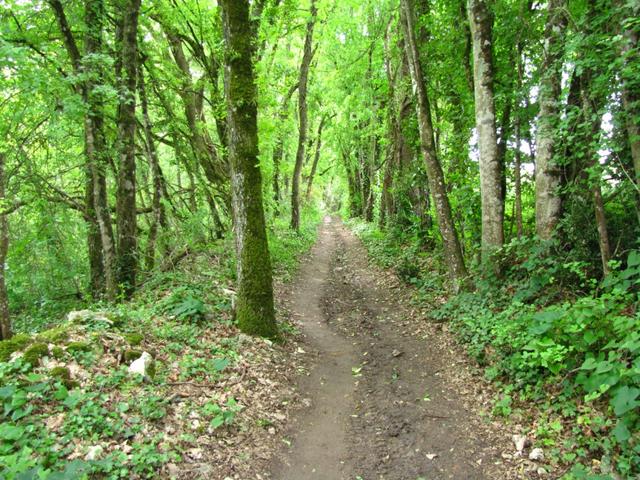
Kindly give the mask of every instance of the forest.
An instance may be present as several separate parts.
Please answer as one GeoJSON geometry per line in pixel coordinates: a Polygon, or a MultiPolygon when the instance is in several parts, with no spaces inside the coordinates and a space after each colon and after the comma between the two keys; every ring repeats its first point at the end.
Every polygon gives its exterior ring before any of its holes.
{"type": "Polygon", "coordinates": [[[640,2],[627,0],[0,0],[0,479],[145,478],[419,480],[446,478],[633,479],[640,474],[640,2]]]}

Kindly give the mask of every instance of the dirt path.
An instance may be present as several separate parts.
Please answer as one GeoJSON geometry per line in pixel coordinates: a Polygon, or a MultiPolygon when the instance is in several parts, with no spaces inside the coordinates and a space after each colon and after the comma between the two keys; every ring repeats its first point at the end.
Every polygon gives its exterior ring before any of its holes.
{"type": "Polygon", "coordinates": [[[300,413],[290,429],[291,446],[282,452],[271,473],[275,480],[379,480],[488,479],[523,478],[515,470],[516,465],[505,464],[501,454],[509,449],[508,434],[478,414],[486,407],[487,398],[482,386],[467,373],[468,366],[434,328],[427,328],[407,305],[406,290],[386,274],[368,265],[367,254],[359,241],[336,220],[326,219],[309,260],[302,265],[292,300],[292,310],[309,342],[309,349],[316,352],[310,374],[302,379],[299,388],[303,396],[311,399],[311,406],[300,413]]]}

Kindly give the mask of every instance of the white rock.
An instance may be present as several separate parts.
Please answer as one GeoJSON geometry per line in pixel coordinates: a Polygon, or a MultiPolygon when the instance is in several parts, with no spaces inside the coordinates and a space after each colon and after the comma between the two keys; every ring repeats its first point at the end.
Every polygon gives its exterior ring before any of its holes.
{"type": "Polygon", "coordinates": [[[134,374],[139,374],[143,376],[148,376],[148,370],[150,366],[153,361],[153,359],[149,353],[143,352],[141,356],[133,362],[131,364],[128,369],[129,373],[134,374]]]}
{"type": "Polygon", "coordinates": [[[97,460],[102,454],[104,450],[102,446],[98,445],[95,445],[90,447],[85,457],[85,460],[90,461],[97,460]]]}
{"type": "Polygon", "coordinates": [[[226,288],[222,290],[222,293],[230,298],[232,311],[235,311],[236,309],[237,297],[237,293],[234,291],[226,288]]]}
{"type": "Polygon", "coordinates": [[[241,332],[238,336],[238,344],[241,345],[247,344],[251,344],[254,342],[254,338],[246,334],[242,333],[241,332]]]}
{"type": "Polygon", "coordinates": [[[73,311],[69,312],[67,316],[67,320],[72,323],[78,323],[82,324],[90,320],[104,322],[112,325],[113,323],[104,313],[100,312],[96,312],[89,310],[81,310],[77,311],[73,311]]]}
{"type": "Polygon", "coordinates": [[[542,449],[540,448],[534,448],[529,454],[529,459],[535,461],[540,461],[544,459],[544,453],[542,449]]]}
{"type": "Polygon", "coordinates": [[[528,438],[524,435],[523,435],[516,434],[512,435],[512,440],[518,452],[522,452],[529,442],[528,438]]]}

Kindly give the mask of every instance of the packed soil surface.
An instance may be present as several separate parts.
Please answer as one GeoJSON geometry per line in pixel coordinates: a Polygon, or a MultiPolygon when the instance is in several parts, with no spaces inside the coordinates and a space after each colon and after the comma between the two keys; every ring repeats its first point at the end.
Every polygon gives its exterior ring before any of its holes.
{"type": "Polygon", "coordinates": [[[426,322],[423,313],[411,306],[411,292],[393,275],[369,264],[366,250],[355,236],[336,219],[327,218],[321,228],[318,242],[302,266],[292,291],[289,306],[306,339],[305,352],[309,357],[309,369],[297,386],[305,407],[294,414],[281,451],[271,467],[271,478],[277,480],[323,479],[378,480],[487,479],[537,478],[538,465],[515,454],[511,436],[514,431],[494,421],[489,413],[493,393],[486,382],[476,374],[444,326],[426,322]]]}

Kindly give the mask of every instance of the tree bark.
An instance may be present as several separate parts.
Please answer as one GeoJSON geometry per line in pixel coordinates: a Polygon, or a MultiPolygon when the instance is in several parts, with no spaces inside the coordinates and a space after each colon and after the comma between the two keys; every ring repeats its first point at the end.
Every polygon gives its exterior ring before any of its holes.
{"type": "Polygon", "coordinates": [[[394,171],[397,167],[397,146],[398,140],[397,127],[397,108],[396,104],[394,78],[391,65],[391,55],[389,43],[391,22],[390,22],[385,33],[384,42],[384,64],[388,87],[388,112],[387,119],[388,129],[391,138],[386,153],[386,163],[383,178],[380,204],[379,221],[379,228],[384,229],[391,218],[393,209],[393,198],[392,191],[394,179],[394,171]]]}
{"type": "MultiPolygon", "coordinates": [[[[521,170],[522,160],[521,143],[522,139],[521,124],[521,118],[519,110],[515,116],[514,126],[516,146],[514,157],[514,208],[517,238],[521,239],[524,234],[522,211],[522,179],[521,170]]],[[[516,62],[517,66],[516,70],[517,76],[517,80],[516,84],[518,92],[522,91],[522,85],[524,73],[524,68],[522,60],[523,48],[522,42],[518,41],[516,54],[517,58],[516,62]]]]}
{"type": "MultiPolygon", "coordinates": [[[[115,297],[114,244],[110,217],[107,223],[101,217],[108,209],[106,202],[106,181],[98,163],[105,160],[106,151],[102,131],[103,118],[101,101],[98,95],[94,93],[94,85],[100,83],[102,78],[101,66],[95,60],[84,62],[68,23],[61,0],[48,0],[58,24],[75,75],[87,73],[86,80],[75,87],[75,91],[81,95],[88,108],[84,118],[85,152],[87,159],[86,169],[84,216],[87,222],[87,241],[90,272],[90,288],[93,298],[98,297],[106,291],[108,299],[115,297]],[[108,223],[107,231],[101,225],[108,223]],[[104,199],[104,204],[96,203],[104,199]]],[[[103,5],[102,0],[87,0],[85,4],[85,25],[89,26],[85,35],[85,54],[89,57],[93,54],[100,54],[102,47],[102,29],[103,5]]]]}
{"type": "Polygon", "coordinates": [[[249,18],[249,0],[221,0],[225,48],[225,92],[227,111],[229,155],[231,169],[232,201],[234,213],[234,228],[237,258],[237,291],[236,316],[240,329],[246,333],[269,337],[277,337],[274,307],[271,264],[266,233],[262,196],[262,182],[258,159],[257,94],[253,61],[253,52],[256,39],[249,18]]]}
{"type": "MultiPolygon", "coordinates": [[[[633,162],[636,187],[640,189],[640,123],[637,118],[640,118],[640,81],[637,74],[640,64],[639,40],[640,36],[638,30],[631,27],[623,31],[623,41],[622,52],[625,67],[622,73],[622,101],[625,114],[625,123],[633,162]]],[[[640,14],[640,7],[636,4],[631,12],[629,12],[629,18],[635,17],[636,19],[640,14]]],[[[638,196],[640,203],[640,190],[638,196]]]]}
{"type": "Polygon", "coordinates": [[[293,94],[298,89],[298,83],[294,83],[289,89],[283,100],[278,117],[276,145],[275,145],[273,153],[273,176],[272,180],[273,198],[275,206],[275,211],[276,215],[279,215],[279,205],[282,198],[280,187],[280,165],[283,159],[284,153],[284,138],[283,125],[286,120],[288,113],[290,100],[293,94]]]}
{"type": "Polygon", "coordinates": [[[198,108],[196,90],[192,82],[192,76],[187,58],[186,58],[180,37],[169,27],[163,25],[174,59],[182,75],[182,84],[178,93],[182,99],[189,132],[188,138],[198,162],[202,168],[208,181],[213,185],[220,185],[225,183],[227,179],[227,174],[224,162],[220,159],[212,140],[200,120],[200,112],[198,108]]]}
{"type": "MultiPolygon", "coordinates": [[[[111,301],[115,300],[117,293],[116,264],[116,251],[110,210],[108,203],[108,196],[106,178],[106,171],[109,161],[103,126],[104,122],[103,103],[103,98],[99,88],[104,78],[102,66],[95,61],[88,60],[83,68],[87,75],[87,79],[85,83],[85,99],[87,103],[87,113],[85,117],[85,148],[93,183],[93,204],[100,234],[105,275],[105,291],[107,299],[111,301]]],[[[103,33],[104,7],[103,0],[87,0],[85,7],[85,22],[87,29],[85,36],[85,53],[89,59],[103,53],[103,33]]]]}
{"type": "Polygon", "coordinates": [[[421,148],[425,163],[429,184],[429,188],[433,197],[440,230],[442,236],[447,264],[454,291],[459,290],[466,275],[466,270],[449,203],[443,172],[436,152],[434,139],[429,100],[415,37],[412,0],[401,0],[402,12],[402,24],[405,34],[406,46],[413,86],[416,93],[418,122],[420,131],[421,148]]]}
{"type": "Polygon", "coordinates": [[[307,107],[307,98],[308,78],[310,66],[313,55],[312,45],[313,39],[313,34],[317,12],[315,0],[311,0],[311,15],[307,25],[302,61],[300,69],[298,88],[299,137],[295,164],[292,179],[291,204],[291,229],[298,231],[300,226],[300,203],[299,199],[300,179],[305,156],[305,148],[307,132],[308,114],[307,107]]]}
{"type": "Polygon", "coordinates": [[[141,0],[124,0],[122,7],[122,37],[118,54],[121,67],[119,82],[119,102],[117,123],[118,127],[118,149],[119,163],[117,183],[116,216],[118,236],[117,247],[117,280],[122,292],[127,298],[132,295],[136,287],[136,278],[138,266],[136,204],[136,167],[135,158],[136,146],[135,142],[136,124],[136,93],[138,62],[137,40],[138,22],[141,0]]]}
{"type": "MultiPolygon", "coordinates": [[[[9,246],[8,215],[5,211],[0,211],[0,340],[8,340],[12,335],[11,322],[5,276],[6,270],[6,262],[9,246]]],[[[5,164],[6,158],[4,153],[0,151],[0,206],[3,206],[6,199],[5,191],[6,187],[5,168],[5,164]]]]}
{"type": "Polygon", "coordinates": [[[494,71],[492,49],[492,27],[493,19],[485,0],[469,0],[468,7],[469,22],[471,29],[473,49],[475,109],[476,127],[478,134],[480,161],[481,220],[482,228],[481,246],[483,263],[489,261],[491,254],[504,244],[504,210],[503,175],[504,167],[500,160],[497,136],[494,91],[494,71]]]}
{"type": "MultiPolygon", "coordinates": [[[[91,296],[94,300],[99,299],[105,292],[105,272],[100,229],[94,205],[94,176],[92,167],[86,164],[85,169],[85,188],[84,209],[86,213],[87,243],[87,248],[89,260],[89,288],[91,296]]],[[[85,137],[85,151],[86,147],[86,135],[85,137]]],[[[85,156],[89,156],[85,152],[85,156]]]]}
{"type": "MultiPolygon", "coordinates": [[[[595,215],[603,274],[607,276],[610,272],[609,262],[612,254],[607,225],[607,221],[602,193],[602,168],[599,161],[598,147],[600,144],[603,110],[606,100],[606,93],[597,87],[598,76],[603,75],[605,66],[600,67],[592,62],[585,62],[579,77],[582,120],[581,125],[584,121],[584,134],[581,144],[584,150],[584,156],[588,170],[587,180],[594,204],[595,215]]],[[[587,19],[585,32],[587,39],[602,32],[595,26],[595,19],[601,13],[595,0],[589,0],[587,4],[587,19]]]]}
{"type": "Polygon", "coordinates": [[[609,262],[612,255],[601,185],[601,173],[602,169],[599,162],[597,149],[594,147],[600,135],[602,114],[598,108],[599,102],[592,98],[591,91],[592,84],[591,80],[592,70],[586,67],[581,76],[581,86],[582,120],[586,123],[587,127],[581,142],[584,148],[584,154],[588,171],[584,176],[589,186],[594,204],[595,216],[598,235],[598,241],[603,272],[606,277],[610,272],[609,262]]]}
{"type": "Polygon", "coordinates": [[[521,239],[523,235],[522,199],[521,174],[521,159],[522,153],[520,149],[521,145],[520,122],[519,118],[516,118],[515,123],[516,148],[515,152],[514,165],[514,208],[517,238],[521,239]]]}
{"type": "Polygon", "coordinates": [[[155,145],[155,141],[152,134],[152,128],[148,110],[148,103],[144,78],[144,74],[140,70],[139,77],[139,89],[142,114],[142,123],[144,132],[147,156],[152,175],[153,194],[152,197],[152,209],[153,215],[151,223],[147,242],[145,258],[145,268],[149,271],[153,269],[155,265],[156,247],[159,228],[166,228],[166,213],[163,201],[164,189],[163,185],[164,181],[155,145]]]}
{"type": "Polygon", "coordinates": [[[317,169],[318,164],[320,157],[322,145],[322,133],[327,117],[326,115],[322,117],[318,127],[316,145],[315,153],[314,158],[308,180],[306,194],[306,199],[307,203],[310,200],[311,196],[313,182],[317,169]]]}
{"type": "Polygon", "coordinates": [[[559,113],[558,103],[561,90],[562,60],[562,39],[567,22],[564,11],[566,0],[549,0],[547,8],[547,19],[545,29],[545,44],[539,98],[540,107],[536,145],[536,232],[539,237],[544,240],[551,238],[562,213],[562,199],[559,190],[561,183],[561,167],[553,160],[556,150],[554,146],[556,125],[559,113]]]}
{"type": "Polygon", "coordinates": [[[465,77],[469,91],[474,92],[474,75],[472,67],[471,69],[472,57],[472,38],[470,26],[468,19],[469,19],[469,14],[467,10],[466,0],[459,0],[459,6],[460,24],[462,25],[464,37],[464,49],[463,54],[465,77]]]}

